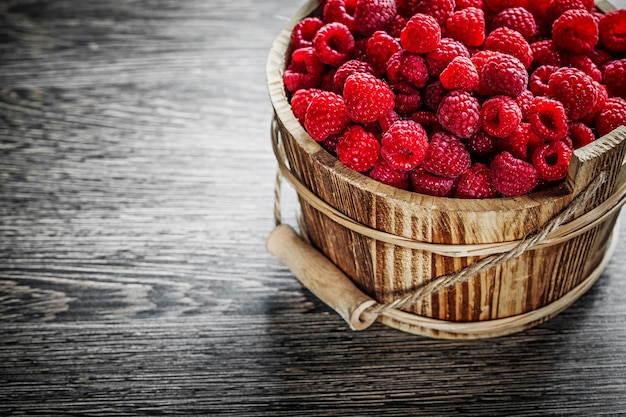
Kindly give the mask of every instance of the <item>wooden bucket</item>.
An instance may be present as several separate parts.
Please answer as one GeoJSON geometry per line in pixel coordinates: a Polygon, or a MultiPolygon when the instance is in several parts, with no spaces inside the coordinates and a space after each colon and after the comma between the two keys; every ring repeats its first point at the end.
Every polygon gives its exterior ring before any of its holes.
{"type": "Polygon", "coordinates": [[[301,203],[303,240],[289,226],[280,225],[268,236],[266,248],[289,266],[300,281],[323,301],[334,309],[356,330],[364,329],[377,320],[388,326],[419,335],[438,338],[487,338],[518,332],[541,323],[564,309],[586,292],[599,277],[610,259],[616,240],[616,224],[626,193],[626,172],[623,168],[626,149],[626,128],[622,127],[574,152],[566,181],[562,186],[518,197],[472,200],[427,196],[390,187],[347,168],[311,138],[292,113],[282,81],[292,27],[314,11],[319,2],[310,0],[295,16],[274,42],[267,63],[267,82],[276,117],[272,125],[273,144],[281,172],[295,187],[301,203]],[[398,300],[405,300],[401,309],[397,304],[398,300]]]}

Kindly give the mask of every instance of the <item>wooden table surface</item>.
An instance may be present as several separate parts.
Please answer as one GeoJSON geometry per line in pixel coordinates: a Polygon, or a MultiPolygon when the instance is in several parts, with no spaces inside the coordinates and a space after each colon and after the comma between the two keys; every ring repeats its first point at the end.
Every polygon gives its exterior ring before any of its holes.
{"type": "MultiPolygon", "coordinates": [[[[264,240],[274,226],[272,208],[276,164],[270,144],[271,107],[265,81],[265,65],[271,42],[303,2],[288,0],[5,0],[0,5],[0,416],[236,415],[241,416],[572,415],[617,415],[626,413],[626,248],[621,242],[604,274],[592,289],[566,311],[539,327],[506,337],[474,341],[446,341],[415,336],[377,324],[362,332],[352,332],[341,318],[302,287],[285,266],[265,251],[264,240]]],[[[296,216],[295,199],[286,188],[284,209],[289,221],[296,216]]],[[[626,222],[622,222],[620,241],[626,243],[626,222]]]]}

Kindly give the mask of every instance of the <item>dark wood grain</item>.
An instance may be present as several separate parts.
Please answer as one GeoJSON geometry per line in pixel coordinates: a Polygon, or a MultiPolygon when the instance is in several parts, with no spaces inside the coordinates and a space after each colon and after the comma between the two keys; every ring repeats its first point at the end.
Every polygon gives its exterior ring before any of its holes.
{"type": "MultiPolygon", "coordinates": [[[[273,227],[272,207],[275,164],[269,138],[271,109],[265,81],[265,63],[272,40],[301,3],[283,0],[238,1],[98,0],[11,0],[0,2],[0,416],[240,415],[244,416],[487,415],[620,415],[626,412],[626,250],[621,242],[602,279],[570,309],[537,328],[502,338],[470,342],[433,340],[407,334],[376,324],[365,332],[351,332],[340,318],[301,287],[287,269],[264,250],[264,239],[273,227]]],[[[296,201],[287,188],[284,209],[287,221],[295,221],[296,201]]],[[[620,241],[626,241],[626,226],[621,226],[620,241]]]]}

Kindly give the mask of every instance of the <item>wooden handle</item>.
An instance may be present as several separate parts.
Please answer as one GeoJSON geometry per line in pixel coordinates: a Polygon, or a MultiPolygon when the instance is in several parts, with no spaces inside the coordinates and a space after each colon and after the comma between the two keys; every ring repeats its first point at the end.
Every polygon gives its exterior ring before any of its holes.
{"type": "Polygon", "coordinates": [[[281,224],[272,231],[267,238],[266,243],[267,250],[287,265],[301,283],[327,305],[337,312],[349,325],[352,330],[365,330],[376,320],[377,316],[364,311],[377,302],[361,292],[343,272],[326,257],[302,239],[293,228],[287,225],[281,224]]]}

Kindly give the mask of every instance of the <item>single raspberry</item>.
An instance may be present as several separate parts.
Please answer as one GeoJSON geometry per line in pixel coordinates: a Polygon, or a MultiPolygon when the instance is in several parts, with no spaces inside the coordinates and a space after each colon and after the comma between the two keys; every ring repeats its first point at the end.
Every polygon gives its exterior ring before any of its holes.
{"type": "Polygon", "coordinates": [[[388,26],[386,30],[389,35],[395,38],[399,38],[402,30],[406,25],[410,17],[407,17],[397,14],[388,26]]]}
{"type": "Polygon", "coordinates": [[[353,125],[342,135],[337,144],[337,158],[346,166],[358,172],[364,172],[371,169],[380,156],[380,145],[373,134],[364,130],[360,125],[353,125]]]}
{"type": "Polygon", "coordinates": [[[411,120],[402,120],[394,123],[383,135],[382,140],[381,155],[393,168],[408,171],[413,169],[422,163],[426,155],[426,151],[428,147],[428,138],[426,133],[422,126],[411,120]]]}
{"type": "Polygon", "coordinates": [[[410,181],[414,191],[418,193],[434,196],[444,197],[445,196],[450,196],[454,193],[454,189],[457,179],[438,176],[428,172],[423,167],[419,167],[410,172],[410,181]]]}
{"type": "Polygon", "coordinates": [[[566,112],[564,107],[561,102],[546,97],[536,96],[530,109],[529,120],[531,126],[533,130],[538,136],[547,141],[556,141],[564,138],[567,134],[568,129],[566,112]]]}
{"type": "Polygon", "coordinates": [[[377,31],[369,37],[367,41],[366,52],[367,61],[371,64],[377,74],[382,74],[386,71],[388,59],[396,53],[402,50],[400,44],[392,37],[384,31],[377,31]]]}
{"type": "Polygon", "coordinates": [[[392,85],[392,89],[394,93],[394,99],[395,103],[394,110],[398,113],[402,115],[408,116],[418,110],[422,107],[423,101],[419,89],[405,82],[399,82],[392,85]]]}
{"type": "Polygon", "coordinates": [[[429,15],[435,18],[439,25],[443,25],[450,16],[451,16],[455,9],[455,0],[420,0],[414,2],[413,14],[418,13],[429,15]]]}
{"type": "Polygon", "coordinates": [[[480,81],[486,90],[491,92],[491,95],[507,95],[515,98],[525,90],[528,82],[528,74],[525,67],[517,58],[509,55],[500,53],[487,59],[480,74],[480,81]]]}
{"type": "Polygon", "coordinates": [[[458,56],[451,61],[442,72],[440,75],[440,80],[445,89],[452,90],[458,89],[468,91],[474,91],[478,90],[479,84],[479,73],[470,58],[461,56],[458,56]]]}
{"type": "Polygon", "coordinates": [[[483,0],[456,0],[456,7],[458,10],[470,7],[473,7],[478,8],[484,11],[485,7],[485,4],[483,0]]]}
{"type": "Polygon", "coordinates": [[[485,3],[488,8],[496,13],[508,8],[517,7],[527,8],[527,4],[529,3],[529,0],[485,0],[485,3]]]}
{"type": "Polygon", "coordinates": [[[571,121],[577,120],[588,114],[593,110],[597,94],[595,84],[592,78],[582,71],[575,68],[560,68],[551,75],[549,80],[547,96],[556,99],[562,103],[566,111],[567,115],[571,121]]]}
{"type": "Polygon", "coordinates": [[[546,17],[549,22],[553,22],[559,18],[563,13],[569,10],[581,9],[590,12],[592,12],[594,8],[593,0],[551,0],[548,5],[545,12],[546,17]]]}
{"type": "Polygon", "coordinates": [[[604,76],[604,81],[609,93],[613,96],[621,97],[626,99],[626,59],[622,59],[609,62],[605,67],[604,76]]]}
{"type": "Polygon", "coordinates": [[[317,96],[322,90],[314,88],[309,89],[301,89],[296,91],[293,95],[290,102],[293,113],[300,123],[300,124],[304,126],[305,118],[306,111],[309,105],[313,98],[317,96]]]}
{"type": "Polygon", "coordinates": [[[356,25],[354,16],[357,0],[328,0],[323,9],[323,20],[325,23],[338,22],[347,26],[351,32],[355,31],[356,25]]]}
{"type": "Polygon", "coordinates": [[[606,13],[600,20],[598,24],[599,34],[599,42],[604,48],[613,53],[626,51],[626,9],[618,9],[606,13]]]}
{"type": "Polygon", "coordinates": [[[569,124],[569,136],[572,142],[572,147],[575,149],[585,146],[595,140],[595,136],[593,131],[585,124],[581,122],[573,122],[569,124]]]}
{"type": "Polygon", "coordinates": [[[571,148],[561,141],[555,141],[543,144],[538,147],[533,154],[532,158],[533,164],[537,171],[539,178],[549,181],[556,181],[562,179],[566,176],[570,160],[573,152],[571,148]]]}
{"type": "Polygon", "coordinates": [[[341,133],[347,128],[350,122],[344,100],[340,95],[330,92],[324,91],[317,94],[311,101],[306,110],[304,127],[313,139],[319,142],[327,138],[329,135],[341,133]]]}
{"type": "Polygon", "coordinates": [[[428,83],[424,89],[424,103],[429,109],[436,112],[443,98],[448,94],[448,90],[444,88],[441,82],[439,80],[428,83]]]}
{"type": "Polygon", "coordinates": [[[529,193],[538,183],[538,174],[536,168],[530,163],[514,157],[509,153],[505,151],[496,155],[491,163],[491,168],[493,175],[493,182],[498,192],[505,196],[517,196],[529,193]]]}
{"type": "Polygon", "coordinates": [[[321,62],[333,66],[338,66],[349,59],[353,52],[355,44],[354,38],[348,27],[341,23],[334,22],[325,25],[318,31],[313,40],[314,48],[321,62]]]}
{"type": "Polygon", "coordinates": [[[619,97],[607,98],[605,105],[596,117],[596,121],[595,126],[598,137],[601,137],[609,133],[613,130],[620,126],[626,126],[626,100],[619,97]]]}
{"type": "Polygon", "coordinates": [[[459,176],[469,168],[471,164],[471,157],[469,152],[465,147],[462,141],[456,136],[443,132],[436,132],[431,137],[428,146],[425,158],[421,166],[430,173],[447,178],[455,178],[459,176]]]}
{"type": "Polygon", "coordinates": [[[468,138],[477,132],[480,126],[480,103],[476,98],[469,93],[461,90],[454,90],[446,95],[442,100],[437,111],[437,117],[440,125],[448,131],[462,138],[468,138]]]}
{"type": "Polygon", "coordinates": [[[561,53],[551,39],[545,39],[529,44],[533,53],[533,62],[536,66],[547,65],[559,67],[563,66],[563,59],[561,53]]]}
{"type": "Polygon", "coordinates": [[[499,27],[490,33],[485,40],[484,47],[485,50],[491,50],[501,52],[518,58],[525,68],[529,68],[533,60],[533,55],[531,47],[520,33],[506,27],[499,27]]]}
{"type": "Polygon", "coordinates": [[[459,198],[494,198],[498,196],[498,192],[493,182],[493,175],[490,168],[481,163],[476,163],[460,176],[454,193],[454,197],[459,198]]]}
{"type": "Polygon", "coordinates": [[[594,81],[598,82],[602,82],[603,77],[602,72],[593,61],[592,59],[587,56],[583,55],[575,55],[566,57],[566,62],[568,66],[579,69],[591,77],[594,81]]]}
{"type": "Polygon", "coordinates": [[[522,113],[522,120],[527,121],[529,116],[530,108],[532,104],[534,97],[533,93],[529,90],[525,90],[515,99],[522,113]]]}
{"type": "Polygon", "coordinates": [[[401,116],[398,114],[393,110],[378,119],[378,122],[381,128],[381,131],[385,131],[394,123],[399,120],[401,120],[401,116]]]}
{"type": "Polygon", "coordinates": [[[429,76],[428,67],[426,61],[422,56],[410,53],[404,50],[401,50],[390,57],[387,62],[386,71],[387,77],[391,84],[402,82],[406,82],[411,84],[417,88],[423,88],[428,80],[429,76]]]}
{"type": "Polygon", "coordinates": [[[434,131],[441,130],[435,113],[427,110],[423,110],[421,111],[417,111],[413,113],[410,117],[410,119],[417,123],[419,123],[427,132],[434,133],[434,131]]]}
{"type": "Polygon", "coordinates": [[[400,36],[400,42],[403,48],[410,52],[417,54],[425,54],[435,50],[441,39],[441,29],[435,18],[429,15],[417,13],[408,21],[400,36]]]}
{"type": "Polygon", "coordinates": [[[584,123],[591,125],[591,121],[595,115],[597,115],[605,105],[606,101],[609,97],[608,92],[606,86],[597,82],[594,82],[595,92],[596,92],[595,103],[592,109],[586,116],[581,119],[584,123]]]}
{"type": "Polygon", "coordinates": [[[467,148],[471,154],[478,156],[484,156],[492,154],[496,151],[497,142],[497,138],[490,135],[481,129],[467,140],[467,148]]]}
{"type": "Polygon", "coordinates": [[[313,47],[304,47],[293,51],[290,61],[282,76],[285,87],[289,92],[294,92],[300,89],[316,88],[320,85],[325,69],[324,65],[317,56],[313,47]]]}
{"type": "Polygon", "coordinates": [[[357,72],[361,72],[373,74],[374,73],[374,69],[370,64],[363,61],[357,60],[349,60],[339,66],[334,74],[333,79],[333,91],[339,94],[343,94],[343,90],[346,79],[352,74],[357,72]]]}
{"type": "Polygon", "coordinates": [[[551,75],[559,68],[555,66],[549,65],[541,65],[534,71],[532,73],[529,78],[529,88],[532,93],[536,95],[546,95],[548,90],[548,83],[551,75]]]}
{"type": "Polygon", "coordinates": [[[395,0],[357,0],[354,16],[356,28],[356,31],[365,36],[369,36],[379,30],[385,30],[396,15],[397,9],[395,0]]]}
{"type": "Polygon", "coordinates": [[[459,41],[469,47],[478,47],[484,43],[486,35],[485,22],[485,18],[483,10],[473,7],[468,7],[454,12],[445,23],[445,36],[453,38],[459,41]]]}
{"type": "Polygon", "coordinates": [[[465,45],[459,41],[451,38],[444,37],[433,51],[429,52],[426,56],[426,59],[430,74],[437,77],[453,59],[459,56],[466,57],[470,57],[469,51],[465,45]]]}
{"type": "Polygon", "coordinates": [[[566,10],[552,25],[552,39],[556,46],[575,54],[588,54],[595,47],[598,42],[598,33],[599,35],[598,25],[592,14],[585,10],[580,9],[566,10]]]}
{"type": "Polygon", "coordinates": [[[505,9],[498,13],[493,19],[491,23],[491,30],[494,30],[500,27],[506,27],[518,32],[528,41],[534,37],[537,29],[535,19],[531,12],[524,8],[520,7],[514,7],[505,9]]]}
{"type": "Polygon", "coordinates": [[[501,138],[508,136],[516,130],[521,122],[522,118],[522,113],[515,100],[507,96],[495,96],[485,101],[482,106],[481,111],[481,121],[483,130],[494,137],[501,138]]]}
{"type": "Polygon", "coordinates": [[[535,134],[529,123],[522,122],[518,127],[517,130],[505,138],[498,139],[497,148],[500,152],[505,151],[510,153],[514,157],[521,160],[530,161],[531,158],[534,151],[543,141],[540,137],[535,134]]]}
{"type": "Polygon", "coordinates": [[[318,30],[324,25],[324,22],[320,19],[316,17],[307,17],[296,24],[292,30],[291,37],[291,44],[294,50],[296,49],[313,46],[313,39],[318,30]]]}
{"type": "Polygon", "coordinates": [[[409,172],[404,170],[400,170],[393,168],[384,158],[380,158],[374,165],[368,175],[371,178],[388,185],[401,189],[407,190],[409,187],[409,172]]]}
{"type": "Polygon", "coordinates": [[[366,73],[354,73],[347,78],[344,87],[344,98],[349,115],[351,119],[358,123],[374,122],[379,118],[391,111],[395,105],[393,92],[387,84],[373,75],[366,73]]]}

